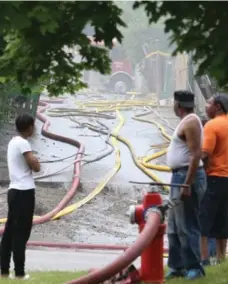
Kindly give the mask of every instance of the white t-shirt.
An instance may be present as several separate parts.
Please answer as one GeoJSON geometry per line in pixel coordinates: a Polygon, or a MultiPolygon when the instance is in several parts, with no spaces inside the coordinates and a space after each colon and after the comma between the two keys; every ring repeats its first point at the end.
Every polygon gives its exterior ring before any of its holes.
{"type": "Polygon", "coordinates": [[[13,189],[23,190],[34,189],[35,187],[34,179],[33,178],[32,171],[27,162],[23,154],[32,151],[29,142],[25,139],[20,136],[15,136],[17,137],[12,138],[8,145],[7,158],[10,181],[9,189],[10,188],[15,188],[13,189]]]}

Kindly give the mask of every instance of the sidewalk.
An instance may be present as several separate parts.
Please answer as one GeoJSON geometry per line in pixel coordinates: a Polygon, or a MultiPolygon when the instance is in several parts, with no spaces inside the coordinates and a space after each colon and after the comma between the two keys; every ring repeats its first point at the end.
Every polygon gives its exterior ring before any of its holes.
{"type": "MultiPolygon", "coordinates": [[[[82,271],[87,270],[93,268],[101,268],[110,263],[118,257],[122,252],[110,251],[99,251],[91,250],[93,251],[81,250],[60,250],[52,249],[48,250],[32,249],[28,249],[26,252],[26,266],[27,270],[32,271],[51,271],[49,270],[58,271],[82,271]]],[[[140,265],[139,259],[135,262],[138,267],[140,265]]]]}
{"type": "MultiPolygon", "coordinates": [[[[62,250],[50,249],[46,250],[36,249],[28,249],[26,253],[26,267],[28,271],[83,271],[88,270],[92,268],[101,268],[107,265],[116,259],[122,252],[110,251],[100,251],[90,250],[92,251],[84,250],[62,250]]],[[[140,265],[140,257],[134,263],[138,268],[140,265]]],[[[166,260],[163,261],[166,263],[166,260]]]]}

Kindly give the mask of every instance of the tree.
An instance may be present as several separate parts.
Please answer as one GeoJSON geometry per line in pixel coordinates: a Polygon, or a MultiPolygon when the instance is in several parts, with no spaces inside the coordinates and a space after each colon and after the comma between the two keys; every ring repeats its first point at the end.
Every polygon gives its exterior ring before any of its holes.
{"type": "Polygon", "coordinates": [[[92,69],[105,74],[110,71],[110,61],[107,50],[91,45],[89,40],[83,31],[88,23],[93,27],[95,32],[94,36],[96,41],[103,41],[106,47],[111,48],[113,38],[117,38],[120,43],[122,39],[122,35],[118,28],[125,26],[121,18],[122,11],[111,1],[63,1],[51,2],[45,1],[41,2],[35,1],[1,1],[0,6],[0,79],[1,83],[17,82],[23,93],[31,93],[34,86],[45,84],[49,93],[53,95],[57,95],[67,92],[72,93],[85,85],[81,80],[82,71],[92,69]],[[77,62],[75,60],[75,55],[73,51],[75,47],[82,60],[77,62]]]}
{"type": "MultiPolygon", "coordinates": [[[[88,24],[94,28],[95,34],[95,40],[100,41],[104,40],[105,47],[111,48],[113,37],[121,42],[123,38],[122,32],[125,24],[122,18],[122,9],[118,6],[116,1],[59,1],[55,2],[43,1],[1,1],[0,6],[0,79],[1,83],[16,82],[24,93],[32,92],[33,88],[39,85],[45,84],[50,94],[55,95],[67,92],[72,93],[85,85],[81,80],[82,71],[92,69],[107,74],[110,70],[110,61],[107,50],[92,46],[83,31],[88,24]],[[83,61],[76,61],[73,50],[75,46],[83,61]]],[[[212,2],[164,1],[137,1],[133,4],[135,9],[144,8],[151,24],[159,24],[164,21],[165,31],[170,37],[170,41],[176,45],[174,54],[181,52],[191,53],[194,62],[198,64],[198,74],[208,73],[217,80],[220,87],[228,87],[228,74],[227,70],[228,58],[227,48],[228,44],[226,28],[228,11],[228,3],[216,1],[212,2]]],[[[147,21],[141,9],[137,24],[136,23],[137,17],[130,11],[132,2],[123,4],[128,7],[125,11],[126,15],[132,19],[128,24],[139,33],[140,29],[140,23],[147,21]]],[[[133,44],[136,34],[132,33],[131,37],[127,30],[125,36],[130,38],[129,46],[133,44]]],[[[139,36],[136,41],[144,41],[139,36]]],[[[148,35],[152,28],[148,27],[148,35]]],[[[148,37],[145,32],[144,36],[148,37]]]]}
{"type": "Polygon", "coordinates": [[[227,70],[228,62],[228,35],[226,30],[228,13],[228,2],[212,1],[213,2],[193,1],[194,2],[186,1],[136,1],[134,4],[134,10],[140,7],[144,8],[151,24],[156,23],[162,18],[164,18],[165,32],[171,34],[170,41],[176,44],[174,54],[186,52],[192,55],[193,61],[197,64],[198,70],[197,74],[200,75],[207,73],[217,80],[219,86],[224,88],[228,86],[228,74],[227,70]]]}

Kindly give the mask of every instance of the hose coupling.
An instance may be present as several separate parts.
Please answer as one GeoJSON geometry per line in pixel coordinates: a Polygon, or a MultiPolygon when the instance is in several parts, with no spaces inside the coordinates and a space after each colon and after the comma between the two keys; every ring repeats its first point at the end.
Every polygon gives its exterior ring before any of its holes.
{"type": "Polygon", "coordinates": [[[131,205],[128,212],[129,214],[130,222],[131,224],[135,224],[136,222],[136,218],[135,213],[136,215],[136,209],[135,205],[131,205]]]}
{"type": "Polygon", "coordinates": [[[144,220],[147,221],[149,215],[154,212],[159,213],[161,220],[162,222],[163,218],[161,211],[158,206],[153,206],[148,208],[147,208],[144,213],[144,220]]]}

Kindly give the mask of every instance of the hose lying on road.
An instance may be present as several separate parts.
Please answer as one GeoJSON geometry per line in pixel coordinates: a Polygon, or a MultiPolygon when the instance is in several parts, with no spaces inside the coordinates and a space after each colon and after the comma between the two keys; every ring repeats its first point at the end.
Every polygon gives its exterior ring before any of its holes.
{"type": "MultiPolygon", "coordinates": [[[[165,150],[162,150],[149,156],[148,156],[141,160],[141,165],[146,168],[152,169],[160,171],[170,172],[171,171],[169,167],[168,166],[160,165],[155,165],[147,162],[162,156],[167,153],[167,149],[163,149],[165,150]]],[[[155,112],[152,110],[148,110],[150,111],[145,112],[132,116],[133,119],[139,121],[148,123],[156,125],[165,139],[169,142],[170,142],[171,138],[166,132],[163,126],[156,122],[157,121],[140,118],[143,116],[148,115],[155,112]]]]}
{"type": "MultiPolygon", "coordinates": [[[[103,190],[105,186],[111,179],[119,170],[121,166],[120,151],[118,147],[117,146],[117,141],[115,136],[113,136],[111,141],[115,149],[115,154],[116,158],[115,167],[111,169],[105,177],[98,185],[89,195],[73,204],[69,206],[68,206],[59,212],[53,219],[54,220],[61,217],[66,215],[76,210],[91,200],[103,190]]],[[[118,125],[114,130],[116,136],[124,124],[124,119],[122,115],[117,111],[117,116],[119,120],[120,121],[118,125]]],[[[113,134],[107,132],[107,128],[105,128],[106,132],[107,135],[107,133],[111,135],[113,134]]],[[[89,124],[88,128],[91,127],[89,124]]]]}
{"type": "MultiPolygon", "coordinates": [[[[154,174],[145,168],[137,158],[133,148],[131,144],[128,140],[123,137],[119,135],[115,135],[114,133],[110,134],[115,137],[120,141],[126,145],[130,151],[134,162],[139,169],[149,177],[153,179],[153,180],[157,182],[162,183],[162,181],[154,174]]],[[[93,126],[87,125],[87,127],[91,130],[96,132],[100,132],[104,134],[107,134],[107,132],[105,129],[99,128],[93,126]]],[[[163,186],[164,189],[167,190],[168,190],[168,188],[167,186],[163,186]]]]}
{"type": "MultiPolygon", "coordinates": [[[[91,194],[82,200],[77,202],[76,203],[66,207],[60,213],[52,219],[56,219],[61,217],[72,212],[90,200],[97,194],[101,191],[100,184],[91,194]]],[[[126,144],[130,150],[132,154],[134,160],[137,166],[145,173],[150,177],[156,181],[161,182],[157,177],[157,176],[152,173],[151,172],[146,170],[145,168],[136,157],[132,147],[131,145],[127,140],[120,136],[113,133],[111,135],[126,144]]],[[[93,131],[94,131],[108,135],[107,128],[105,124],[98,122],[103,128],[99,128],[89,123],[82,123],[81,125],[93,131]]],[[[162,126],[155,123],[159,128],[163,135],[167,138],[168,135],[166,133],[163,127],[162,126]]],[[[162,153],[157,153],[150,156],[150,160],[164,154],[164,150],[162,153]]],[[[123,120],[123,118],[118,111],[118,117],[123,120]]],[[[72,118],[70,119],[78,124],[79,123],[72,118]]],[[[118,163],[117,161],[117,166],[119,162],[120,164],[120,158],[118,163]]],[[[165,190],[166,189],[168,187],[164,186],[165,190]]],[[[145,113],[142,114],[145,115],[145,113]]]]}
{"type": "Polygon", "coordinates": [[[45,242],[31,241],[27,243],[28,248],[29,247],[40,247],[51,248],[70,249],[75,249],[88,250],[86,249],[93,250],[98,250],[117,251],[125,250],[129,247],[125,245],[114,245],[100,244],[72,243],[59,243],[45,242]]]}
{"type": "MultiPolygon", "coordinates": [[[[77,243],[60,243],[46,242],[30,241],[27,243],[27,247],[38,247],[51,248],[66,249],[85,250],[89,249],[90,250],[118,251],[120,251],[128,249],[129,245],[113,245],[101,244],[97,244],[77,243]]],[[[164,248],[164,257],[167,252],[169,250],[166,248],[164,248]]]]}
{"type": "MultiPolygon", "coordinates": [[[[157,126],[161,132],[163,136],[167,141],[167,143],[169,143],[171,138],[166,132],[163,126],[156,122],[151,120],[143,119],[141,117],[152,113],[156,114],[161,119],[162,119],[160,115],[148,106],[150,105],[154,105],[154,101],[148,100],[142,100],[138,101],[132,100],[125,101],[127,100],[122,100],[109,102],[100,100],[98,101],[94,100],[96,101],[84,102],[79,102],[79,104],[82,108],[89,107],[94,107],[99,108],[99,111],[110,111],[110,108],[124,106],[128,105],[129,106],[134,106],[136,105],[145,106],[145,102],[149,104],[144,108],[146,109],[150,109],[146,112],[144,112],[140,114],[134,115],[132,118],[139,121],[153,124],[157,126]]],[[[153,169],[159,171],[163,171],[170,172],[170,168],[166,166],[159,165],[155,165],[147,162],[152,160],[165,154],[167,150],[164,150],[150,156],[150,159],[146,158],[140,160],[140,162],[141,166],[145,169],[153,169]]],[[[170,128],[171,128],[169,124],[166,120],[163,119],[170,128]]],[[[157,182],[157,177],[156,179],[154,174],[153,176],[157,182]]]]}
{"type": "MultiPolygon", "coordinates": [[[[150,177],[156,181],[161,182],[157,177],[156,175],[145,169],[145,168],[141,163],[141,161],[137,159],[132,146],[131,145],[127,140],[120,136],[116,136],[113,134],[110,134],[113,136],[120,140],[121,142],[125,143],[130,150],[132,154],[134,160],[137,166],[145,173],[150,177]]],[[[97,188],[91,194],[84,199],[64,208],[60,213],[52,219],[56,219],[61,217],[72,212],[77,209],[90,200],[94,197],[94,192],[97,192],[97,188]]],[[[82,123],[81,125],[93,131],[94,131],[108,135],[109,133],[107,131],[107,127],[106,125],[102,123],[97,121],[103,128],[99,128],[89,123],[82,123]]],[[[158,157],[162,155],[164,155],[164,150],[160,152],[150,156],[150,160],[158,157]]],[[[166,138],[168,136],[167,135],[163,127],[159,125],[159,128],[162,133],[166,138]]],[[[79,122],[72,118],[70,119],[78,124],[79,122]]],[[[164,170],[165,166],[159,166],[163,168],[160,170],[164,170]]],[[[154,168],[157,169],[160,167],[156,165],[154,168]]],[[[140,115],[140,116],[145,115],[145,113],[141,114],[140,115]]],[[[165,185],[164,187],[166,190],[168,189],[165,185]]],[[[98,192],[100,192],[101,191],[99,188],[98,192]]]]}
{"type": "MultiPolygon", "coordinates": [[[[160,180],[155,175],[150,172],[147,171],[147,169],[153,169],[159,171],[161,171],[170,172],[170,168],[166,166],[161,165],[157,165],[149,163],[148,162],[165,154],[167,150],[166,149],[151,155],[150,156],[143,159],[139,159],[140,165],[136,163],[137,166],[153,179],[156,181],[160,182],[160,180]]],[[[103,107],[104,108],[98,110],[101,111],[107,111],[111,109],[109,108],[124,106],[128,105],[132,106],[139,105],[145,105],[146,100],[137,101],[133,100],[123,101],[114,101],[108,104],[107,105],[107,101],[103,101],[99,100],[100,101],[82,102],[80,103],[81,107],[94,107],[99,108],[103,107]]],[[[150,107],[146,106],[145,109],[148,111],[133,116],[132,119],[156,125],[161,132],[162,136],[166,139],[167,143],[169,143],[171,138],[166,132],[163,126],[155,121],[141,118],[143,116],[148,115],[152,113],[157,115],[162,120],[161,116],[150,107]]],[[[148,105],[154,105],[154,102],[150,101],[148,101],[148,105]]],[[[171,128],[169,124],[166,120],[163,119],[170,128],[171,128]]],[[[130,143],[127,140],[127,144],[128,148],[130,143]]],[[[169,188],[163,187],[167,190],[169,188]]]]}
{"type": "MultiPolygon", "coordinates": [[[[107,126],[107,131],[109,131],[109,132],[105,141],[106,144],[109,148],[103,153],[99,154],[96,156],[92,158],[84,159],[81,160],[81,166],[82,166],[86,165],[90,163],[97,162],[102,159],[106,157],[111,154],[114,150],[114,149],[113,145],[109,142],[110,134],[111,133],[108,127],[107,126]]],[[[35,176],[34,178],[35,180],[42,179],[61,173],[65,170],[73,166],[75,162],[75,159],[74,161],[69,163],[69,164],[58,170],[48,174],[43,174],[39,176],[35,176]]]]}
{"type": "Polygon", "coordinates": [[[148,123],[156,125],[161,132],[164,138],[169,142],[170,142],[171,138],[166,132],[163,126],[155,121],[153,120],[149,120],[141,118],[141,117],[149,114],[154,112],[153,110],[149,110],[151,111],[141,113],[141,114],[134,115],[132,118],[139,121],[148,123]]]}
{"type": "MultiPolygon", "coordinates": [[[[116,164],[115,166],[96,187],[90,194],[81,200],[74,204],[64,209],[64,211],[60,212],[66,205],[75,195],[70,194],[70,200],[66,203],[60,202],[61,208],[57,205],[58,213],[55,209],[45,215],[41,217],[35,216],[34,220],[34,224],[39,224],[50,220],[54,220],[66,215],[85,204],[93,198],[102,191],[105,186],[118,171],[121,165],[119,149],[116,146],[116,139],[112,137],[112,143],[115,148],[116,156],[116,164]]],[[[58,141],[67,143],[70,142],[69,144],[73,145],[72,139],[54,134],[48,132],[46,128],[51,123],[43,116],[41,114],[48,106],[48,104],[42,102],[39,104],[43,106],[43,108],[39,110],[37,115],[40,120],[44,122],[42,130],[42,134],[47,137],[52,139],[56,139],[58,141]]],[[[119,117],[120,121],[118,125],[113,131],[117,134],[120,129],[124,124],[124,120],[122,116],[117,112],[117,116],[119,117]]],[[[104,157],[104,154],[99,156],[94,159],[90,159],[85,160],[85,164],[93,162],[100,159],[104,157]]],[[[77,187],[79,184],[79,177],[78,172],[74,172],[74,180],[78,180],[77,187]]],[[[108,138],[110,137],[110,131],[108,127],[106,127],[108,138]]],[[[0,220],[1,224],[6,222],[6,218],[2,218],[0,220]]],[[[84,152],[84,145],[83,149],[78,150],[81,156],[84,152]]],[[[80,155],[81,160],[80,161],[80,165],[83,160],[80,155]]],[[[76,141],[77,145],[80,145],[79,142],[76,141]]],[[[44,179],[44,176],[39,177],[44,179]]],[[[106,155],[110,153],[110,150],[106,155]]],[[[72,193],[76,193],[76,190],[72,193]]]]}
{"type": "Polygon", "coordinates": [[[167,120],[168,119],[164,119],[157,111],[154,111],[154,112],[160,119],[161,120],[165,122],[169,128],[173,131],[176,129],[172,127],[167,120]]]}
{"type": "Polygon", "coordinates": [[[82,116],[93,117],[109,119],[115,119],[116,117],[112,115],[109,114],[109,115],[101,113],[95,112],[90,111],[86,110],[85,111],[73,108],[74,109],[68,108],[52,108],[47,111],[48,115],[54,117],[59,117],[61,114],[61,117],[70,116],[82,116]]]}
{"type": "Polygon", "coordinates": [[[107,280],[128,266],[138,258],[153,239],[157,232],[160,224],[161,218],[160,211],[156,212],[149,213],[148,219],[144,228],[140,235],[134,244],[129,247],[126,251],[113,262],[102,269],[98,270],[78,279],[73,280],[66,283],[67,284],[99,284],[107,280]]]}
{"type": "Polygon", "coordinates": [[[47,109],[48,105],[49,104],[40,101],[40,105],[44,107],[40,109],[39,109],[37,113],[37,118],[43,122],[44,123],[41,131],[42,135],[50,139],[61,142],[69,144],[78,148],[79,148],[79,154],[77,154],[76,159],[74,162],[74,173],[73,180],[71,186],[68,191],[68,192],[65,196],[56,207],[50,212],[46,214],[45,215],[34,219],[33,223],[35,224],[39,224],[44,223],[50,220],[62,209],[64,208],[75,195],[77,189],[79,185],[80,165],[82,157],[82,155],[84,152],[84,147],[81,143],[76,140],[66,137],[55,134],[48,131],[48,128],[50,124],[50,121],[44,116],[41,114],[47,109]]]}
{"type": "MultiPolygon", "coordinates": [[[[99,245],[88,245],[87,247],[87,244],[72,244],[72,248],[74,246],[78,248],[80,247],[82,248],[83,246],[84,250],[86,248],[92,249],[91,248],[97,249],[101,249],[101,245],[99,248],[99,245]]],[[[75,207],[75,203],[71,208],[72,212],[74,208],[79,208],[78,207],[79,204],[80,207],[83,203],[84,204],[93,198],[97,193],[94,196],[94,192],[93,194],[81,201],[79,201],[78,205],[75,207]]],[[[118,157],[119,161],[116,165],[112,172],[113,174],[113,176],[120,167],[120,159],[119,157],[120,153],[118,149],[116,152],[116,156],[118,157]]],[[[32,246],[38,245],[36,246],[50,246],[50,244],[48,243],[34,243],[33,241],[32,246]]],[[[63,209],[66,211],[62,212],[61,211],[62,216],[70,213],[70,209],[69,208],[67,209],[63,209]],[[68,213],[67,211],[68,209],[68,213]]],[[[121,141],[119,138],[119,136],[117,134],[118,131],[117,131],[111,135],[114,137],[116,137],[121,141]]],[[[121,246],[113,246],[113,249],[123,249],[123,247],[121,246]]],[[[105,126],[102,131],[105,131],[105,134],[109,134],[108,133],[107,129],[105,129],[104,130],[105,126]]],[[[106,179],[106,183],[111,179],[110,174],[108,179],[106,179]]],[[[42,105],[46,108],[48,105],[43,103],[42,105]]],[[[55,247],[62,247],[58,244],[55,244],[55,247]]],[[[121,118],[122,122],[122,124],[123,126],[124,120],[125,119],[121,118]]],[[[82,153],[83,152],[79,151],[80,155],[80,157],[81,159],[82,153]]],[[[49,126],[49,122],[46,121],[45,123],[47,123],[47,127],[49,126]]],[[[99,192],[103,189],[99,188],[97,191],[98,192],[99,192]]],[[[151,172],[149,176],[153,178],[151,172]]],[[[120,119],[121,116],[120,113],[118,113],[120,119]]],[[[128,146],[128,143],[126,143],[122,141],[124,143],[128,146]]],[[[133,150],[132,145],[130,150],[133,150]]],[[[59,218],[60,214],[59,216],[57,215],[57,218],[59,218]]],[[[54,220],[56,217],[56,216],[53,218],[54,220]]],[[[52,140],[53,138],[52,136],[52,138],[50,137],[52,140]]],[[[116,144],[116,143],[117,142],[113,143],[116,144]]],[[[137,159],[136,156],[135,159],[137,159]]],[[[143,171],[145,170],[143,169],[142,169],[143,171]]],[[[46,213],[45,217],[47,215],[46,213]]],[[[109,249],[111,249],[110,246],[109,249]]]]}
{"type": "Polygon", "coordinates": [[[122,106],[127,106],[131,107],[136,106],[155,106],[157,105],[157,101],[155,100],[148,100],[144,99],[146,100],[112,100],[114,101],[108,100],[109,101],[105,100],[85,101],[77,101],[76,104],[77,105],[81,107],[88,108],[94,108],[107,109],[107,110],[111,108],[118,109],[122,106]]]}
{"type": "Polygon", "coordinates": [[[88,102],[78,101],[77,100],[76,104],[78,108],[90,108],[97,112],[111,112],[117,110],[115,109],[121,110],[125,110],[132,109],[132,107],[147,106],[154,106],[157,104],[157,100],[132,100],[133,96],[130,100],[118,100],[110,101],[110,99],[107,103],[107,100],[87,101],[88,102]]]}

